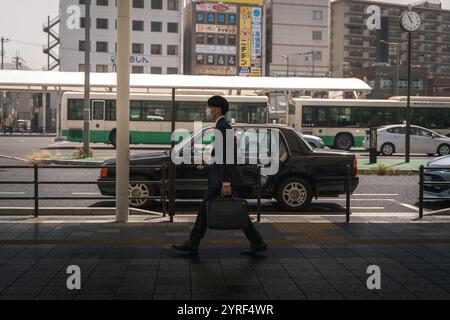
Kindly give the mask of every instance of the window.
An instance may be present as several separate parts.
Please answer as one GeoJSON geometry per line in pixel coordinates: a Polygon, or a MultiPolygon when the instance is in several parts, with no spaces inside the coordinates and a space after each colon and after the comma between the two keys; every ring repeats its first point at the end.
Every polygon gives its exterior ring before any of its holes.
{"type": "Polygon", "coordinates": [[[79,64],[78,71],[80,72],[84,72],[85,70],[85,64],[79,64]]]}
{"type": "Polygon", "coordinates": [[[236,35],[228,35],[228,45],[232,45],[232,46],[236,45],[236,35]]]}
{"type": "Polygon", "coordinates": [[[98,41],[96,43],[96,52],[106,52],[104,53],[108,52],[108,42],[98,41]]]}
{"type": "Polygon", "coordinates": [[[215,22],[215,14],[213,13],[208,13],[207,16],[207,22],[210,24],[214,24],[215,22]]]}
{"type": "Polygon", "coordinates": [[[384,89],[390,89],[392,86],[392,80],[388,79],[387,80],[385,79],[381,79],[381,88],[384,89]]]}
{"type": "Polygon", "coordinates": [[[167,32],[172,33],[178,33],[178,23],[173,23],[169,22],[167,25],[167,32]]]}
{"type": "Polygon", "coordinates": [[[143,111],[142,113],[144,121],[171,121],[171,102],[161,101],[143,101],[143,111]]]}
{"type": "Polygon", "coordinates": [[[219,14],[218,15],[218,24],[225,24],[226,22],[226,15],[221,13],[219,14]]]}
{"type": "Polygon", "coordinates": [[[144,67],[142,66],[132,66],[132,73],[144,73],[144,67]]]}
{"type": "Polygon", "coordinates": [[[223,55],[218,55],[217,60],[218,65],[225,65],[225,56],[223,55]]]}
{"type": "Polygon", "coordinates": [[[179,10],[179,0],[168,0],[168,10],[179,10]]]}
{"type": "Polygon", "coordinates": [[[67,112],[68,120],[83,120],[83,116],[84,102],[82,99],[68,99],[67,112]]]}
{"type": "Polygon", "coordinates": [[[214,45],[215,43],[215,35],[213,34],[207,34],[207,44],[210,45],[214,45]]]}
{"type": "Polygon", "coordinates": [[[217,37],[217,44],[220,45],[225,45],[226,43],[226,35],[222,34],[218,34],[217,37]]]}
{"type": "Polygon", "coordinates": [[[79,0],[79,4],[81,5],[85,5],[86,3],[86,1],[84,0],[79,0]]]}
{"type": "Polygon", "coordinates": [[[167,45],[167,55],[172,56],[177,56],[178,54],[178,46],[176,45],[167,45]]]}
{"type": "Polygon", "coordinates": [[[172,67],[168,67],[167,70],[167,74],[178,74],[178,68],[172,67]]]}
{"type": "Polygon", "coordinates": [[[142,101],[131,100],[130,103],[130,120],[133,121],[142,121],[143,117],[142,116],[143,110],[142,105],[142,101]]]}
{"type": "Polygon", "coordinates": [[[152,44],[151,47],[151,54],[154,55],[162,55],[162,45],[160,44],[152,44]]]}
{"type": "Polygon", "coordinates": [[[80,28],[85,28],[85,21],[86,23],[85,17],[80,17],[80,28]]]}
{"type": "Polygon", "coordinates": [[[315,51],[313,57],[315,61],[321,61],[322,59],[322,52],[320,51],[315,51]]]}
{"type": "Polygon", "coordinates": [[[204,64],[204,55],[202,54],[197,54],[196,56],[196,60],[197,64],[204,64]]]}
{"type": "Polygon", "coordinates": [[[151,32],[162,32],[162,22],[154,21],[152,21],[151,24],[151,32]]]}
{"type": "Polygon", "coordinates": [[[203,23],[204,21],[204,14],[202,13],[197,13],[196,15],[196,19],[197,23],[203,23]]]}
{"type": "Polygon", "coordinates": [[[228,24],[233,25],[237,24],[236,23],[236,15],[234,14],[229,14],[228,17],[228,24]]]}
{"type": "Polygon", "coordinates": [[[80,40],[79,43],[79,51],[84,51],[85,49],[85,42],[84,40],[80,40]]]}
{"type": "Polygon", "coordinates": [[[322,32],[320,31],[313,31],[312,34],[312,39],[315,40],[322,40],[322,32]]]}
{"type": "Polygon", "coordinates": [[[140,20],[133,20],[132,25],[132,30],[135,31],[144,31],[144,21],[140,20]]]}
{"type": "Polygon", "coordinates": [[[162,74],[162,68],[160,67],[151,67],[151,74],[162,74]]]}
{"type": "Polygon", "coordinates": [[[235,55],[229,55],[228,58],[228,65],[233,66],[236,64],[236,59],[235,55]]]}
{"type": "Polygon", "coordinates": [[[135,54],[143,54],[144,52],[144,44],[140,43],[132,43],[132,53],[135,54]]]}
{"type": "Polygon", "coordinates": [[[116,119],[116,100],[106,100],[105,107],[105,120],[110,121],[115,121],[116,119]]]}
{"type": "Polygon", "coordinates": [[[97,0],[96,2],[97,6],[108,6],[108,0],[97,0]]]}
{"type": "Polygon", "coordinates": [[[104,101],[92,101],[92,106],[91,110],[92,114],[91,113],[92,120],[104,120],[104,101]]]}
{"type": "Polygon", "coordinates": [[[207,63],[210,65],[214,65],[215,61],[214,56],[213,54],[208,54],[207,57],[207,63]]]}
{"type": "Polygon", "coordinates": [[[108,19],[106,18],[97,18],[96,21],[96,28],[99,29],[108,29],[108,19]]]}
{"type": "Polygon", "coordinates": [[[163,6],[162,0],[151,0],[151,9],[157,9],[162,10],[163,6]]]}
{"type": "Polygon", "coordinates": [[[133,8],[144,8],[144,0],[133,0],[132,5],[133,8]]]}
{"type": "Polygon", "coordinates": [[[313,13],[313,20],[322,20],[323,18],[323,16],[322,11],[316,10],[314,10],[313,13]]]}
{"type": "Polygon", "coordinates": [[[196,36],[196,44],[204,44],[205,40],[205,35],[201,33],[197,33],[196,36]]]}

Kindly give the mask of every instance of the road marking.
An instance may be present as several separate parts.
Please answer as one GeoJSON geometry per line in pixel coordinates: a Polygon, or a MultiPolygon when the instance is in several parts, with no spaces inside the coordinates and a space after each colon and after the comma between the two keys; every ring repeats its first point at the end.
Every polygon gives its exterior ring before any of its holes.
{"type": "Polygon", "coordinates": [[[353,196],[399,196],[399,194],[353,194],[353,196]]]}
{"type": "Polygon", "coordinates": [[[26,193],[24,192],[0,192],[0,194],[21,194],[22,195],[26,193]]]}
{"type": "Polygon", "coordinates": [[[4,155],[0,155],[1,158],[12,159],[12,160],[16,160],[24,162],[27,162],[27,160],[22,158],[15,157],[4,155]]]}
{"type": "Polygon", "coordinates": [[[93,193],[86,192],[82,192],[78,193],[77,192],[73,192],[72,195],[100,195],[100,193],[93,192],[93,193]]]}
{"type": "MultiPolygon", "coordinates": [[[[355,199],[351,198],[351,201],[397,201],[394,199],[355,199]]],[[[318,202],[319,201],[325,200],[330,201],[346,201],[346,199],[338,198],[319,198],[318,202]]]]}
{"type": "Polygon", "coordinates": [[[395,202],[402,206],[408,208],[417,212],[419,211],[419,208],[415,207],[415,206],[403,203],[397,202],[397,201],[395,202]]]}
{"type": "Polygon", "coordinates": [[[351,207],[352,210],[383,210],[386,208],[382,207],[351,207]]]}

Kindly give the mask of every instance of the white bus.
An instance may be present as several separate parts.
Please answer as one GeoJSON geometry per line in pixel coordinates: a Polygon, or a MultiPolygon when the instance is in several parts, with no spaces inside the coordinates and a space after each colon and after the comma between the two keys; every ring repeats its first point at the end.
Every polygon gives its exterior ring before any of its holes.
{"type": "MultiPolygon", "coordinates": [[[[171,132],[171,114],[172,98],[171,94],[130,94],[130,144],[170,144],[171,132]]],[[[90,93],[91,104],[90,137],[91,142],[116,144],[116,93],[90,93]]],[[[255,124],[268,123],[268,98],[264,96],[225,96],[230,104],[230,110],[227,116],[229,120],[239,124],[253,123],[255,124]]],[[[61,134],[67,141],[82,142],[84,96],[83,92],[68,92],[63,94],[61,105],[61,134]]],[[[202,121],[206,123],[205,112],[207,100],[211,95],[206,93],[201,95],[197,94],[176,94],[176,129],[185,129],[191,132],[194,130],[194,121],[202,121]]]]}
{"type": "MultiPolygon", "coordinates": [[[[326,145],[337,149],[348,150],[352,147],[361,147],[368,128],[386,125],[402,124],[405,120],[406,97],[393,97],[387,100],[371,100],[357,99],[353,100],[341,99],[325,99],[295,98],[290,100],[289,117],[289,124],[304,134],[311,134],[321,137],[326,145]]],[[[431,129],[445,135],[450,135],[450,98],[430,97],[411,97],[411,124],[431,129]]]]}

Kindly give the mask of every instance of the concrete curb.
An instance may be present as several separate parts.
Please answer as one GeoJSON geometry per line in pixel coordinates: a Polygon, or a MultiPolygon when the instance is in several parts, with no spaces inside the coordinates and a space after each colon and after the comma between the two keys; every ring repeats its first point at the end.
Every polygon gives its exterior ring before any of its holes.
{"type": "MultiPolygon", "coordinates": [[[[116,208],[114,207],[107,208],[103,207],[62,207],[58,208],[52,207],[40,207],[39,210],[39,216],[106,216],[115,215],[116,208]]],[[[0,216],[34,216],[34,207],[0,207],[0,216]]],[[[129,208],[130,215],[153,215],[162,216],[163,214],[159,212],[150,211],[139,209],[133,208],[129,208]]]]}
{"type": "Polygon", "coordinates": [[[420,170],[416,169],[394,170],[388,170],[383,174],[379,173],[379,169],[358,169],[358,174],[363,175],[368,175],[389,176],[407,176],[418,175],[420,170]]]}
{"type": "Polygon", "coordinates": [[[97,167],[102,164],[104,160],[94,161],[73,160],[56,160],[52,159],[46,160],[47,159],[42,159],[37,163],[39,164],[52,165],[50,164],[59,165],[66,165],[75,166],[79,165],[86,166],[90,166],[97,167]]]}

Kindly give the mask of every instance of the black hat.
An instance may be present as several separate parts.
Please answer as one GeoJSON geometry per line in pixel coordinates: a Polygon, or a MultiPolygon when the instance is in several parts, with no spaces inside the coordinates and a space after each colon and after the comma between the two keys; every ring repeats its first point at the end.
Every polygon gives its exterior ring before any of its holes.
{"type": "Polygon", "coordinates": [[[229,104],[227,100],[224,97],[220,96],[213,96],[207,100],[209,101],[207,102],[209,107],[217,107],[221,108],[222,112],[223,116],[224,115],[229,111],[229,104]]]}

